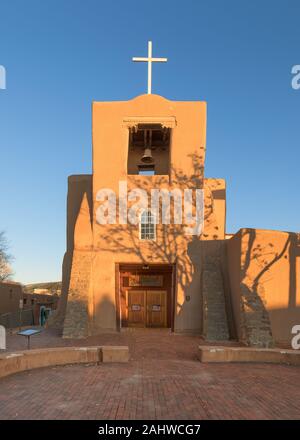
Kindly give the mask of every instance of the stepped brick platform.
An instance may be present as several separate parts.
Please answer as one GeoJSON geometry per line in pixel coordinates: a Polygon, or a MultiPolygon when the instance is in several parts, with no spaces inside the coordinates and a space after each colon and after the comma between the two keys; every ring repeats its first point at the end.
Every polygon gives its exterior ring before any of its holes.
{"type": "MultiPolygon", "coordinates": [[[[198,335],[176,335],[167,330],[134,329],[124,332],[78,340],[63,339],[53,332],[46,331],[32,338],[33,349],[56,347],[66,351],[71,345],[78,348],[87,347],[129,346],[130,362],[116,363],[79,363],[71,365],[61,365],[24,371],[17,374],[4,377],[0,380],[0,420],[54,420],[89,420],[141,420],[146,419],[159,420],[274,419],[300,419],[300,400],[299,367],[261,363],[211,363],[199,362],[197,355],[200,347],[206,344],[198,335]]],[[[21,336],[13,335],[8,338],[8,355],[22,349],[26,343],[21,336]]],[[[76,356],[94,356],[93,351],[89,354],[80,349],[76,356]]],[[[223,347],[232,347],[237,345],[222,342],[223,347]]],[[[213,348],[211,343],[206,346],[213,348]]]]}

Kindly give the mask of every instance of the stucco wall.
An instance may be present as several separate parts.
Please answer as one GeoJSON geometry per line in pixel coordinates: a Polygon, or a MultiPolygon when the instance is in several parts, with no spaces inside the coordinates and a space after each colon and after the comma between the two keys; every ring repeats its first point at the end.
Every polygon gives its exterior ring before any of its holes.
{"type": "Polygon", "coordinates": [[[93,103],[93,198],[94,202],[93,225],[93,246],[95,254],[92,271],[92,284],[94,303],[94,321],[102,328],[110,329],[116,326],[115,295],[115,263],[177,263],[177,286],[175,327],[178,331],[182,330],[197,331],[201,326],[201,307],[199,257],[195,256],[195,247],[199,247],[199,243],[184,234],[183,225],[158,225],[156,242],[144,242],[140,240],[138,226],[130,225],[99,225],[96,221],[96,213],[100,203],[96,201],[97,192],[102,188],[112,188],[118,195],[120,179],[126,181],[129,189],[136,188],[143,189],[149,193],[152,188],[160,189],[187,188],[203,188],[203,172],[205,156],[206,122],[206,102],[175,102],[156,95],[142,95],[132,100],[124,102],[93,103]],[[128,134],[128,121],[138,120],[151,121],[157,118],[172,125],[170,153],[170,174],[163,176],[127,176],[128,134]],[[186,296],[190,296],[190,301],[186,301],[186,296]]]}
{"type": "Polygon", "coordinates": [[[20,284],[16,283],[4,282],[0,282],[0,314],[3,314],[13,312],[17,312],[19,309],[19,303],[22,296],[22,288],[20,284]]]}
{"type": "MultiPolygon", "coordinates": [[[[226,241],[228,252],[228,265],[230,277],[232,299],[239,338],[246,340],[249,336],[247,332],[247,319],[256,316],[257,320],[256,324],[258,331],[265,331],[269,320],[272,334],[275,343],[289,345],[291,340],[291,329],[293,325],[300,324],[300,266],[299,237],[294,233],[276,231],[252,229],[242,229],[232,238],[226,241]],[[261,313],[256,314],[259,308],[261,313]],[[239,253],[241,256],[239,262],[239,253]]],[[[254,325],[253,319],[250,326],[254,325]]]]}

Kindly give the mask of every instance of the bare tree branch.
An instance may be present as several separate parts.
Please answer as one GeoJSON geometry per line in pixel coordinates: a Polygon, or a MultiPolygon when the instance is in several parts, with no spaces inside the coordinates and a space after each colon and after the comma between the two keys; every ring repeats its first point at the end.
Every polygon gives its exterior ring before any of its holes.
{"type": "Polygon", "coordinates": [[[13,258],[12,257],[8,252],[9,245],[5,235],[4,231],[1,231],[0,234],[0,281],[4,281],[10,279],[10,278],[13,274],[10,264],[13,258]]]}

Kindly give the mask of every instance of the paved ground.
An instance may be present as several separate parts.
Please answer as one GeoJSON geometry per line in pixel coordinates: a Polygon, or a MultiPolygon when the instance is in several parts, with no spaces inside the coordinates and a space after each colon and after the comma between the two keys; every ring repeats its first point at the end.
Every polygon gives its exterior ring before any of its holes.
{"type": "MultiPolygon", "coordinates": [[[[189,359],[196,359],[197,347],[201,344],[208,344],[198,336],[192,335],[189,336],[171,333],[170,329],[125,329],[121,332],[111,333],[90,337],[86,339],[62,339],[57,331],[48,329],[39,334],[31,337],[30,348],[45,348],[63,346],[84,346],[107,345],[128,345],[133,358],[147,356],[151,358],[157,354],[160,359],[163,357],[167,359],[171,356],[183,356],[189,359]]],[[[17,330],[13,335],[7,335],[7,351],[27,350],[27,338],[16,334],[17,330]]],[[[230,341],[227,345],[239,345],[230,341]]]]}
{"type": "MultiPolygon", "coordinates": [[[[83,341],[88,345],[111,343],[126,343],[130,346],[132,360],[127,364],[103,364],[99,366],[67,366],[36,370],[11,376],[0,380],[0,419],[175,419],[296,419],[300,419],[300,369],[296,367],[281,366],[262,364],[202,364],[196,360],[197,347],[201,341],[199,337],[173,335],[166,331],[154,330],[135,330],[116,335],[108,335],[83,341]]],[[[66,344],[53,333],[46,332],[42,337],[36,336],[34,346],[49,346],[66,344]]],[[[22,338],[13,336],[9,342],[11,348],[16,349],[22,338]]],[[[71,345],[72,341],[66,342],[71,345]]]]}

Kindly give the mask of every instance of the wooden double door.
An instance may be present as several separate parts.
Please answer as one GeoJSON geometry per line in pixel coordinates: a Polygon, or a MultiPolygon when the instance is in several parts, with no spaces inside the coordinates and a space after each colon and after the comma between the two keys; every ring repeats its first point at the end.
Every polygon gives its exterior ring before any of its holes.
{"type": "Polygon", "coordinates": [[[129,327],[167,327],[167,290],[150,290],[126,290],[127,322],[129,327]]]}

